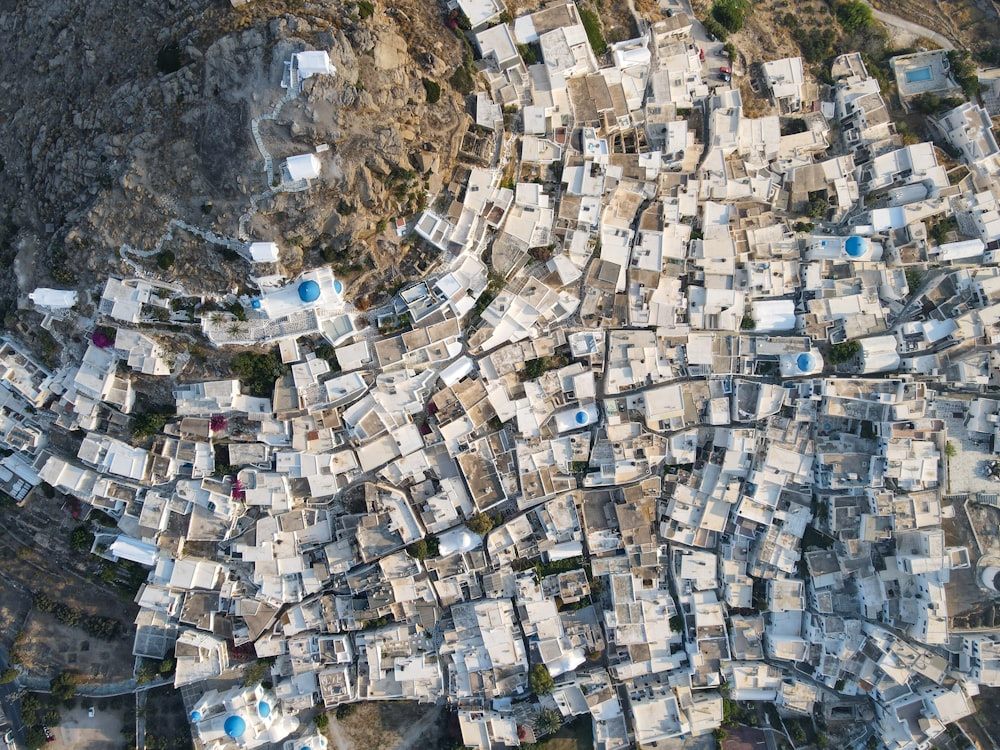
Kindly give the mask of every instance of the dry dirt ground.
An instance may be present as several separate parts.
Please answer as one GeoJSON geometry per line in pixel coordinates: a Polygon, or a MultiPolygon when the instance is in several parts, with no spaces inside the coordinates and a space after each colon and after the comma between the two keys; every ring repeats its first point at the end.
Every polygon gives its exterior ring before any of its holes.
{"type": "Polygon", "coordinates": [[[93,718],[89,718],[87,710],[90,704],[84,700],[79,707],[63,711],[61,724],[53,729],[56,741],[46,745],[47,750],[118,750],[127,746],[121,732],[123,726],[123,711],[97,710],[93,718]]]}
{"type": "Polygon", "coordinates": [[[879,10],[893,14],[939,32],[953,41],[959,47],[969,47],[996,43],[997,16],[995,11],[989,13],[990,0],[958,0],[952,3],[945,0],[872,0],[872,4],[879,10]]]}
{"type": "Polygon", "coordinates": [[[1000,735],[1000,689],[982,687],[980,694],[974,700],[977,711],[971,716],[958,722],[975,743],[978,750],[995,750],[999,747],[1000,735]]]}
{"type": "Polygon", "coordinates": [[[22,659],[21,664],[33,674],[50,674],[62,667],[82,675],[81,682],[105,683],[131,678],[134,659],[131,653],[132,632],[117,641],[108,641],[91,637],[79,629],[63,625],[50,614],[32,611],[22,629],[25,641],[17,646],[17,651],[22,659]]]}
{"type": "Polygon", "coordinates": [[[358,703],[353,714],[343,720],[337,720],[331,711],[327,735],[330,741],[330,750],[424,750],[437,747],[444,733],[446,713],[439,706],[404,702],[392,702],[376,703],[358,703]]]}
{"type": "Polygon", "coordinates": [[[950,581],[946,586],[946,592],[949,616],[953,617],[981,607],[983,603],[983,594],[976,581],[975,572],[975,565],[980,556],[980,551],[970,526],[970,520],[982,529],[996,527],[995,517],[996,509],[958,502],[954,503],[955,515],[954,519],[944,519],[941,524],[945,534],[945,541],[948,546],[966,546],[970,554],[971,565],[969,569],[952,571],[950,581]]]}
{"type": "MultiPolygon", "coordinates": [[[[731,41],[746,59],[747,64],[799,55],[800,51],[789,30],[781,21],[788,12],[793,14],[799,26],[808,31],[819,31],[836,22],[831,12],[834,3],[823,0],[758,0],[752,3],[752,10],[747,16],[744,29],[730,36],[727,41],[731,41]]],[[[957,0],[951,3],[944,0],[872,0],[872,5],[878,9],[942,33],[962,48],[984,46],[996,42],[997,13],[989,10],[990,0],[957,0]]],[[[893,32],[890,37],[893,47],[900,49],[917,44],[925,44],[926,40],[893,32]]],[[[713,0],[691,0],[696,16],[703,19],[708,13],[713,0]]]]}
{"type": "Polygon", "coordinates": [[[98,681],[126,679],[132,674],[131,640],[136,605],[107,590],[93,578],[93,568],[98,558],[72,550],[69,545],[70,531],[81,522],[61,508],[62,502],[58,497],[48,498],[36,491],[23,508],[4,507],[0,512],[0,639],[10,649],[17,634],[24,631],[17,648],[32,675],[51,676],[63,669],[79,670],[85,679],[96,677],[98,681]],[[78,628],[62,625],[51,615],[35,612],[31,605],[30,592],[43,591],[52,599],[93,615],[118,618],[128,632],[124,638],[110,642],[91,637],[78,628]]]}

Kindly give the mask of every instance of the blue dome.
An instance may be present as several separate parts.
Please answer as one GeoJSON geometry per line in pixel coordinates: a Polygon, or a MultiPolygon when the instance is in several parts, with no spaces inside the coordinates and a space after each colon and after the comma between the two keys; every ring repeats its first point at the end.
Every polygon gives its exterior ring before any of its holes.
{"type": "Polygon", "coordinates": [[[202,718],[202,713],[197,710],[193,710],[190,714],[190,720],[195,723],[199,722],[202,718]]]}
{"type": "Polygon", "coordinates": [[[858,258],[865,254],[867,248],[864,238],[856,236],[852,236],[847,239],[845,245],[845,250],[848,256],[854,258],[858,258]]]}
{"type": "Polygon", "coordinates": [[[258,713],[262,718],[266,718],[270,715],[271,711],[271,707],[268,703],[264,701],[260,701],[258,704],[258,713]]]}
{"type": "Polygon", "coordinates": [[[313,280],[308,280],[301,283],[298,288],[298,295],[302,301],[308,303],[316,301],[320,296],[321,291],[317,282],[313,280]]]}
{"type": "Polygon", "coordinates": [[[254,299],[251,303],[251,307],[256,310],[261,308],[261,301],[258,299],[254,299]]]}
{"type": "Polygon", "coordinates": [[[225,720],[223,728],[226,735],[231,738],[236,739],[242,736],[246,730],[246,723],[244,719],[237,715],[231,715],[225,720]]]}
{"type": "Polygon", "coordinates": [[[299,750],[310,750],[312,749],[308,746],[304,746],[299,750]]]}
{"type": "Polygon", "coordinates": [[[344,286],[342,282],[339,279],[334,281],[333,288],[334,286],[334,290],[337,294],[341,294],[343,292],[344,286]]]}
{"type": "Polygon", "coordinates": [[[815,364],[815,360],[812,354],[807,353],[803,353],[797,356],[796,362],[798,369],[803,372],[807,372],[813,368],[815,364]]]}
{"type": "Polygon", "coordinates": [[[575,417],[576,424],[583,425],[588,422],[589,416],[585,410],[581,410],[576,412],[575,417]]]}

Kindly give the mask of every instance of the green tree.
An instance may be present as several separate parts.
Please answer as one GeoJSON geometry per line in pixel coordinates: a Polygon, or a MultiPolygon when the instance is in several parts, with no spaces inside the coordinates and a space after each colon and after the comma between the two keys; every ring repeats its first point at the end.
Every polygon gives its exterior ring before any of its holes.
{"type": "Polygon", "coordinates": [[[860,0],[851,0],[851,2],[841,3],[836,9],[836,16],[843,29],[848,33],[852,33],[870,28],[875,22],[874,16],[870,7],[860,0]]]}
{"type": "Polygon", "coordinates": [[[252,686],[257,684],[270,675],[270,669],[273,663],[273,658],[265,658],[253,662],[247,665],[244,670],[243,681],[244,686],[252,686]]]}
{"type": "Polygon", "coordinates": [[[406,552],[412,557],[419,560],[423,560],[429,557],[433,558],[440,554],[439,547],[439,538],[435,535],[431,534],[423,539],[418,540],[406,547],[406,552]]]}
{"type": "Polygon", "coordinates": [[[970,58],[969,50],[950,50],[947,54],[952,76],[961,87],[966,97],[972,99],[979,95],[981,89],[976,68],[970,58]]]}
{"type": "Polygon", "coordinates": [[[834,344],[831,348],[829,360],[833,364],[842,364],[850,361],[860,352],[860,343],[856,341],[848,341],[834,344]]]}
{"type": "Polygon", "coordinates": [[[4,669],[0,676],[0,684],[8,684],[16,680],[19,675],[19,671],[15,668],[10,668],[4,669]]]}
{"type": "Polygon", "coordinates": [[[420,560],[426,559],[428,555],[428,550],[427,543],[423,538],[412,543],[406,547],[406,552],[415,559],[420,560]]]}
{"type": "Polygon", "coordinates": [[[482,536],[488,533],[494,526],[493,518],[487,514],[483,513],[478,513],[469,518],[466,522],[467,527],[476,534],[482,536]]]}
{"type": "Polygon", "coordinates": [[[160,251],[156,256],[157,264],[160,269],[165,271],[171,269],[175,263],[175,254],[169,250],[160,251]]]}
{"type": "Polygon", "coordinates": [[[730,32],[737,32],[741,30],[743,26],[746,13],[749,8],[749,3],[745,0],[717,0],[712,4],[711,14],[714,20],[730,32]]]}
{"type": "Polygon", "coordinates": [[[269,398],[273,395],[275,381],[286,373],[286,369],[275,351],[271,351],[267,353],[241,352],[235,356],[232,363],[233,371],[247,389],[250,394],[254,396],[269,398]]]}
{"type": "Polygon", "coordinates": [[[537,378],[544,374],[550,367],[550,358],[545,356],[525,361],[525,365],[522,375],[522,380],[532,380],[537,378]]]}
{"type": "Polygon", "coordinates": [[[914,295],[921,286],[923,282],[923,273],[918,269],[910,267],[912,268],[906,268],[904,272],[910,295],[914,295]]]}
{"type": "Polygon", "coordinates": [[[50,682],[50,690],[52,695],[59,700],[68,701],[72,698],[75,693],[79,679],[78,675],[66,671],[62,671],[54,678],[50,682]]]}
{"type": "Polygon", "coordinates": [[[541,735],[550,734],[558,731],[562,724],[562,719],[561,714],[557,710],[549,708],[543,708],[535,717],[533,724],[536,731],[541,735]]]}
{"type": "Polygon", "coordinates": [[[547,667],[540,663],[533,666],[529,674],[529,685],[533,693],[537,695],[545,695],[551,693],[554,688],[554,682],[547,667]]]}
{"type": "Polygon", "coordinates": [[[820,195],[810,198],[806,207],[806,215],[811,218],[816,219],[825,218],[829,210],[830,206],[828,199],[820,195]]]}
{"type": "Polygon", "coordinates": [[[315,716],[314,719],[315,726],[319,729],[322,730],[326,729],[329,725],[329,716],[325,713],[320,713],[315,716]]]}
{"type": "Polygon", "coordinates": [[[948,458],[952,458],[956,456],[958,451],[953,442],[948,441],[945,446],[945,454],[948,458]]]}
{"type": "Polygon", "coordinates": [[[135,415],[132,424],[132,436],[138,439],[145,439],[161,431],[169,420],[170,416],[162,413],[145,412],[135,415]]]}
{"type": "Polygon", "coordinates": [[[75,550],[83,552],[89,552],[92,546],[95,537],[88,529],[86,525],[77,526],[71,533],[70,538],[71,547],[75,550]]]}
{"type": "Polygon", "coordinates": [[[25,740],[28,750],[39,750],[46,745],[47,740],[41,726],[32,725],[27,727],[25,734],[25,740]]]}

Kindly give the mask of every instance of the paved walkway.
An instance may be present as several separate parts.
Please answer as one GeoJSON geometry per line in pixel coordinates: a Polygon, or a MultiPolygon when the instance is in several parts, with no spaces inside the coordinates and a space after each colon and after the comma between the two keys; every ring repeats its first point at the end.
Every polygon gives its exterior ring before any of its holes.
{"type": "MultiPolygon", "coordinates": [[[[99,685],[82,685],[77,688],[76,695],[81,697],[104,698],[132,694],[172,684],[172,678],[158,678],[140,685],[135,678],[99,685]]],[[[28,691],[50,693],[50,679],[22,674],[17,681],[18,685],[28,691]]]]}

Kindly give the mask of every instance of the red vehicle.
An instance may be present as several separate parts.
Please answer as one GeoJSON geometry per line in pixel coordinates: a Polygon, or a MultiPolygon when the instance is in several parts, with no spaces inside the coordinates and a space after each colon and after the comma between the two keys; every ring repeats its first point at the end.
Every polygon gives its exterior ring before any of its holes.
{"type": "Polygon", "coordinates": [[[726,66],[722,66],[719,71],[724,74],[731,75],[732,71],[730,67],[726,66]]]}
{"type": "Polygon", "coordinates": [[[699,48],[699,57],[700,61],[704,61],[705,60],[705,56],[704,49],[700,48],[699,48]]]}

